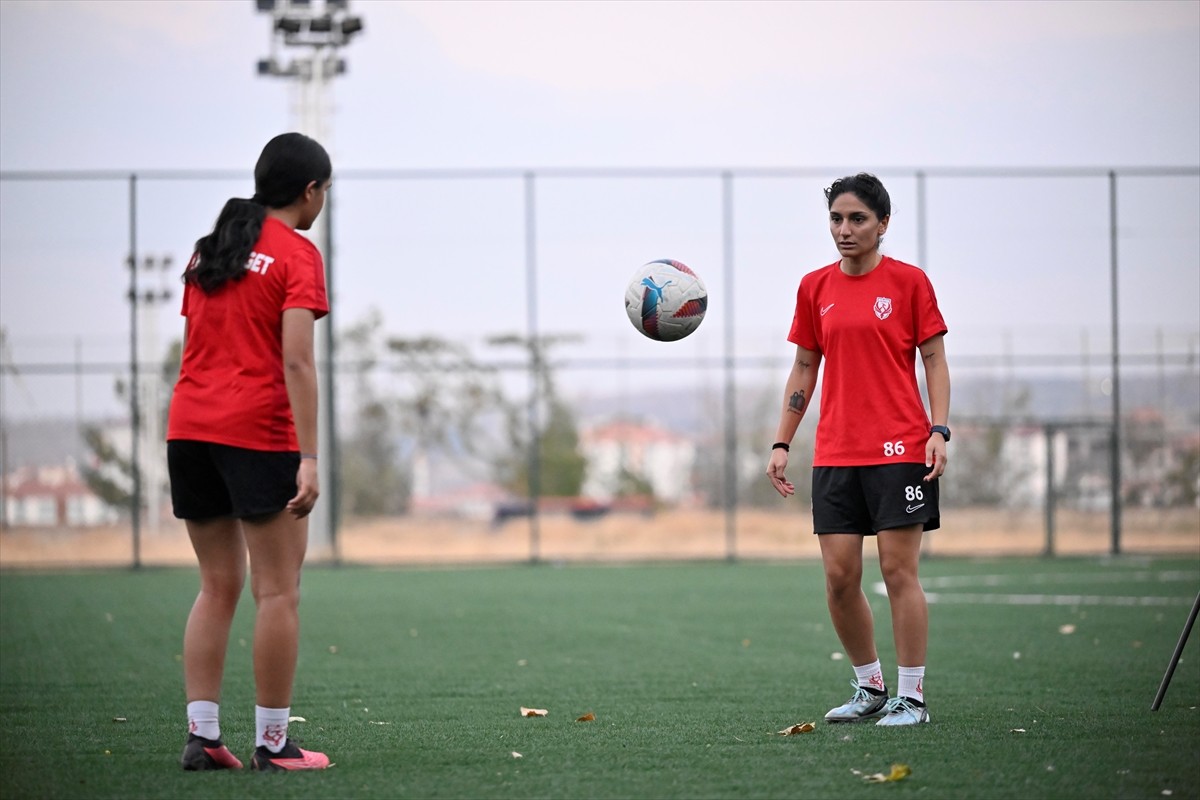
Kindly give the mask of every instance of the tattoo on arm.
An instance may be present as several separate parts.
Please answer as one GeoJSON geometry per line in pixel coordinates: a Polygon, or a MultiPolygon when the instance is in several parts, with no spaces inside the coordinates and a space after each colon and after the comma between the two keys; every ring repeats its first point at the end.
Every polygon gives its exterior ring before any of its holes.
{"type": "Polygon", "coordinates": [[[793,392],[789,399],[788,406],[788,410],[797,414],[802,413],[805,403],[804,391],[793,392]]]}

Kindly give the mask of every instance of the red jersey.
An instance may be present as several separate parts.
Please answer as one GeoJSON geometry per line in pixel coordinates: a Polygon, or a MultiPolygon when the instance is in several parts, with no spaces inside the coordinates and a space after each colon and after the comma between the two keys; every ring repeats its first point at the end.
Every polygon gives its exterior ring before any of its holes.
{"type": "Polygon", "coordinates": [[[924,463],[930,423],[917,383],[915,367],[918,344],[947,331],[929,278],[918,268],[885,256],[873,270],[862,276],[847,275],[840,269],[840,261],[805,275],[800,284],[789,341],[824,356],[820,409],[814,452],[813,466],[857,466],[893,463],[924,463]]]}
{"type": "Polygon", "coordinates": [[[203,441],[257,450],[293,452],[299,448],[283,371],[282,316],[286,308],[309,308],[318,319],[329,313],[321,254],[312,243],[279,220],[267,217],[241,280],[231,280],[210,295],[191,283],[185,284],[181,313],[189,320],[179,379],[170,403],[167,439],[203,441]]]}

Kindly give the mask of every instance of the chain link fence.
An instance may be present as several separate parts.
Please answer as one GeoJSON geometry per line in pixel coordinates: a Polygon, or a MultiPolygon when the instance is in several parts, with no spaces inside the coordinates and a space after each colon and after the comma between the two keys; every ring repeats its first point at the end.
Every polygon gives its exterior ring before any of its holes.
{"type": "MultiPolygon", "coordinates": [[[[790,473],[800,492],[788,501],[776,497],[763,475],[793,348],[785,340],[799,278],[830,259],[821,188],[845,170],[719,170],[357,171],[339,175],[329,210],[330,359],[325,361],[337,447],[321,501],[330,513],[317,559],[399,563],[816,557],[806,485],[814,419],[806,419],[795,444],[790,473]],[[710,293],[709,314],[697,334],[670,345],[643,340],[623,318],[624,284],[641,263],[665,256],[682,260],[702,274],[710,293]]],[[[1200,275],[1200,169],[1145,170],[880,170],[895,208],[884,251],[928,269],[951,330],[947,340],[954,390],[950,471],[942,482],[943,528],[925,538],[930,554],[1200,552],[1200,275]]],[[[180,172],[138,173],[0,173],[0,327],[3,331],[0,436],[3,489],[0,565],[177,563],[192,559],[183,527],[170,514],[165,478],[164,413],[178,363],[180,270],[226,197],[249,195],[248,175],[180,172]]]]}

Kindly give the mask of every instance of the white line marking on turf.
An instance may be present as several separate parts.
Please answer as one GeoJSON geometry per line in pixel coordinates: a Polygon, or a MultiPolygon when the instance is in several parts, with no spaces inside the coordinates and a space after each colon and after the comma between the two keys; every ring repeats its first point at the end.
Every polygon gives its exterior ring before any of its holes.
{"type": "MultiPolygon", "coordinates": [[[[1078,573],[1048,573],[1021,575],[941,576],[922,580],[928,603],[1000,605],[1107,606],[1142,607],[1165,606],[1186,606],[1194,602],[1194,597],[1164,596],[1120,596],[1070,593],[1056,594],[1046,593],[944,592],[935,590],[943,588],[994,588],[1007,584],[1030,585],[1085,583],[1091,585],[1106,583],[1170,583],[1186,581],[1193,583],[1200,579],[1200,572],[1188,571],[1137,572],[1082,575],[1078,573]]],[[[887,596],[886,584],[882,581],[875,581],[871,587],[878,596],[887,596]]]]}

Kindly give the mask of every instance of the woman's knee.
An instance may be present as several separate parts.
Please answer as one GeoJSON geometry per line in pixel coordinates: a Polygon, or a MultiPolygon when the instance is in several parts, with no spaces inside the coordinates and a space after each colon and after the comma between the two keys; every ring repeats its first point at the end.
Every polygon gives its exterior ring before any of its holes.
{"type": "Polygon", "coordinates": [[[920,585],[917,564],[898,559],[893,560],[883,559],[880,566],[882,577],[888,592],[891,596],[907,591],[920,590],[920,585]]]}
{"type": "Polygon", "coordinates": [[[832,599],[839,599],[857,593],[861,591],[862,570],[860,565],[834,563],[826,565],[825,571],[827,595],[832,599]]]}
{"type": "Polygon", "coordinates": [[[300,593],[299,574],[293,576],[283,575],[276,575],[266,576],[256,575],[252,577],[252,592],[255,602],[260,605],[265,602],[280,602],[298,606],[300,599],[300,593]]]}
{"type": "Polygon", "coordinates": [[[201,593],[211,601],[232,608],[236,606],[240,599],[244,584],[245,575],[236,573],[225,575],[203,575],[201,582],[201,593]]]}

